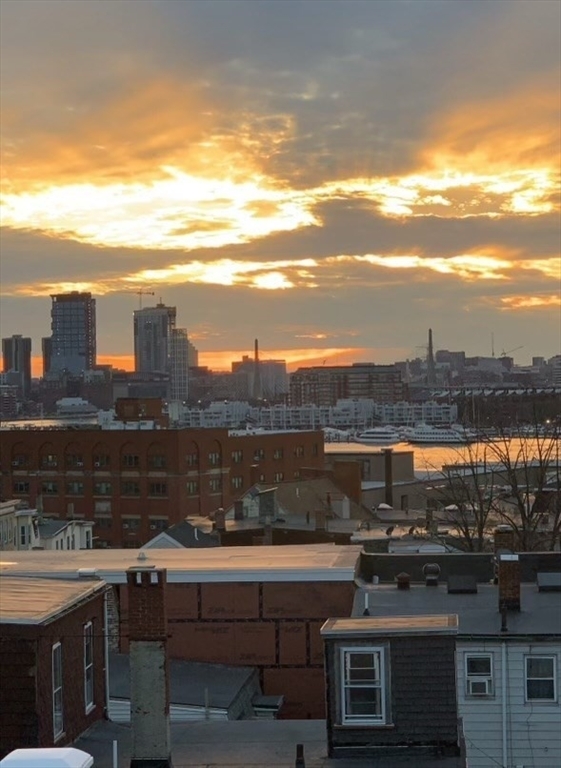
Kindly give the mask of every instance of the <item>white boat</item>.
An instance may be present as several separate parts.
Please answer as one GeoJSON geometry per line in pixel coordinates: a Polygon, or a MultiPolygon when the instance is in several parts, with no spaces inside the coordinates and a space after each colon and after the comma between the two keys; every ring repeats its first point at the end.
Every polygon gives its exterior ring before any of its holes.
{"type": "Polygon", "coordinates": [[[370,428],[362,432],[355,438],[356,442],[373,445],[391,444],[400,442],[401,438],[400,434],[397,430],[390,426],[379,426],[370,428]]]}
{"type": "Polygon", "coordinates": [[[458,425],[454,427],[437,427],[430,425],[420,424],[413,428],[406,431],[405,439],[409,442],[415,444],[433,444],[437,445],[452,444],[466,444],[477,440],[477,434],[458,425]]]}

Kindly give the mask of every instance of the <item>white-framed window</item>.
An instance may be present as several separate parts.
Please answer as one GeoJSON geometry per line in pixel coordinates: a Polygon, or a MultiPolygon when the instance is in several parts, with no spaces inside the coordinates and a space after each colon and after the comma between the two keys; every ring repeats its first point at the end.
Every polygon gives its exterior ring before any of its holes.
{"type": "Polygon", "coordinates": [[[343,724],[362,724],[369,725],[386,723],[385,649],[381,647],[354,647],[341,649],[342,691],[341,702],[342,700],[341,715],[343,724]]]}
{"type": "Polygon", "coordinates": [[[557,701],[556,671],[556,656],[545,656],[529,655],[525,657],[525,698],[526,702],[553,702],[557,701]]]}
{"type": "Polygon", "coordinates": [[[93,623],[90,621],[84,625],[84,693],[85,709],[86,713],[90,712],[95,706],[94,697],[94,644],[93,623]]]}
{"type": "Polygon", "coordinates": [[[53,733],[55,742],[63,733],[64,731],[63,705],[63,687],[62,664],[62,646],[59,641],[52,646],[52,697],[53,719],[53,733]]]}
{"type": "Polygon", "coordinates": [[[492,655],[487,653],[465,653],[465,694],[469,697],[491,696],[493,693],[493,662],[492,655]]]}

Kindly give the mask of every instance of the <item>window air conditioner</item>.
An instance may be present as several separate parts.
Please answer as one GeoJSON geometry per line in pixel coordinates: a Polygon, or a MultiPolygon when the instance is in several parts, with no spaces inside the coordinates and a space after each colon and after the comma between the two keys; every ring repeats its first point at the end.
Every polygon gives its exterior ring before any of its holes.
{"type": "Polygon", "coordinates": [[[101,465],[99,461],[95,461],[97,462],[94,462],[94,466],[95,468],[99,468],[101,465]]]}
{"type": "Polygon", "coordinates": [[[483,678],[479,679],[468,679],[467,683],[468,693],[471,696],[487,696],[491,695],[492,689],[492,680],[489,678],[483,678]]]}
{"type": "Polygon", "coordinates": [[[150,530],[156,530],[157,526],[153,524],[150,525],[150,530]]]}
{"type": "Polygon", "coordinates": [[[129,524],[127,523],[123,523],[123,529],[127,529],[129,528],[129,524]]]}

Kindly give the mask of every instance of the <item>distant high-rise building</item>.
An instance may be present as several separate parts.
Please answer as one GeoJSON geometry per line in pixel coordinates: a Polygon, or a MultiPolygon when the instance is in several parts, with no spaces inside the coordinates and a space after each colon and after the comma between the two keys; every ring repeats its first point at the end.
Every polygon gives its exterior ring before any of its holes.
{"type": "Polygon", "coordinates": [[[154,307],[140,309],[134,312],[134,341],[135,371],[145,373],[168,373],[170,369],[171,339],[176,323],[176,308],[159,303],[154,307]]]}
{"type": "Polygon", "coordinates": [[[86,370],[90,370],[96,365],[96,302],[90,293],[73,292],[69,293],[52,295],[51,321],[52,337],[51,359],[49,372],[54,373],[67,372],[76,376],[86,370]]]}
{"type": "Polygon", "coordinates": [[[199,363],[199,356],[198,351],[191,341],[188,341],[188,363],[189,367],[198,367],[199,363]]]}
{"type": "Polygon", "coordinates": [[[436,383],[436,371],[434,355],[433,342],[433,338],[432,329],[429,329],[428,336],[427,366],[427,384],[430,386],[434,386],[436,383]]]}
{"type": "Polygon", "coordinates": [[[19,374],[21,383],[21,389],[23,397],[26,398],[29,394],[31,383],[31,339],[20,335],[14,335],[11,337],[2,339],[3,368],[4,372],[15,372],[19,374]]]}
{"type": "Polygon", "coordinates": [[[52,351],[52,337],[43,337],[41,341],[42,341],[42,367],[43,377],[49,373],[51,365],[52,351]]]}
{"type": "Polygon", "coordinates": [[[170,399],[183,401],[187,399],[188,395],[189,359],[189,343],[187,330],[182,328],[172,328],[170,348],[170,399]]]}

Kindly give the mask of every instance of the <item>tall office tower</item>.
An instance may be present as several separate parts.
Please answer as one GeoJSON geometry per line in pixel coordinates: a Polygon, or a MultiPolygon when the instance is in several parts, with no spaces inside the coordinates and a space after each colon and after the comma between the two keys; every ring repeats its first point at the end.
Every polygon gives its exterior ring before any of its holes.
{"type": "Polygon", "coordinates": [[[189,352],[189,344],[187,330],[182,328],[172,328],[170,351],[170,400],[176,400],[185,401],[188,396],[189,352]]]}
{"type": "Polygon", "coordinates": [[[197,367],[199,364],[198,360],[199,354],[198,356],[198,351],[191,341],[188,341],[188,363],[189,367],[197,367]]]}
{"type": "Polygon", "coordinates": [[[176,308],[159,303],[154,307],[140,309],[134,312],[134,339],[135,371],[146,373],[170,373],[171,337],[176,324],[176,308]]]}
{"type": "Polygon", "coordinates": [[[90,370],[96,365],[96,300],[88,293],[70,292],[72,293],[52,295],[51,321],[52,341],[50,372],[61,373],[65,371],[76,376],[86,370],[90,370]]]}
{"type": "Polygon", "coordinates": [[[49,373],[51,364],[52,352],[52,337],[43,337],[41,341],[42,347],[42,365],[43,377],[49,373]]]}
{"type": "Polygon", "coordinates": [[[4,372],[15,372],[20,374],[22,396],[25,398],[29,395],[31,383],[31,339],[20,335],[14,335],[11,337],[2,339],[3,369],[4,372]]]}

